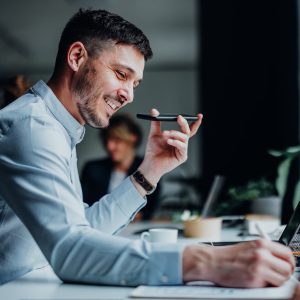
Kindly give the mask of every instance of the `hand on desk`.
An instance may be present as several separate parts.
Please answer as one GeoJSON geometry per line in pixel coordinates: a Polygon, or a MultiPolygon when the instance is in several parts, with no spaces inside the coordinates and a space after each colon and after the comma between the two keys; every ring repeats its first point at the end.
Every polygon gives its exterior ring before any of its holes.
{"type": "MultiPolygon", "coordinates": [[[[264,287],[268,285],[277,286],[283,284],[293,273],[295,266],[295,261],[290,249],[278,243],[261,239],[259,240],[242,243],[230,246],[216,247],[200,245],[190,245],[185,248],[183,254],[183,279],[185,282],[197,280],[208,280],[223,286],[234,287],[264,287]]],[[[300,300],[300,297],[296,299],[300,300]]]]}

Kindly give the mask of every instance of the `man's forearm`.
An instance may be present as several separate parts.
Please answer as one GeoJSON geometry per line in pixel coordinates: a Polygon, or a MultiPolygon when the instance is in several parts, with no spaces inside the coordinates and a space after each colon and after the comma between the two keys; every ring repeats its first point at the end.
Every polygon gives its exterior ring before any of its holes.
{"type": "Polygon", "coordinates": [[[146,199],[142,197],[135,186],[133,182],[131,182],[130,178],[126,178],[122,183],[109,194],[103,197],[96,203],[92,206],[85,209],[85,213],[88,220],[92,227],[100,230],[105,233],[114,234],[118,232],[123,228],[134,218],[136,214],[146,203],[146,199]]]}

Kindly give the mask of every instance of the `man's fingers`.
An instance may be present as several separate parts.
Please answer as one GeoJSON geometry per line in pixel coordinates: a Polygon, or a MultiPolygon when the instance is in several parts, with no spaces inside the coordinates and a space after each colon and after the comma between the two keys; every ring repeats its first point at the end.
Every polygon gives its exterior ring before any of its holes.
{"type": "Polygon", "coordinates": [[[198,115],[198,120],[194,122],[190,125],[190,137],[194,136],[197,132],[202,122],[203,116],[202,114],[198,114],[197,117],[198,115]]]}
{"type": "Polygon", "coordinates": [[[288,278],[277,272],[273,270],[268,268],[265,268],[261,271],[260,276],[261,280],[264,281],[264,286],[272,285],[273,286],[280,286],[285,282],[286,282],[288,278]]]}
{"type": "Polygon", "coordinates": [[[251,241],[249,242],[241,243],[237,245],[231,246],[229,247],[235,247],[240,248],[240,251],[246,251],[251,248],[256,249],[266,249],[271,252],[271,254],[279,259],[280,259],[287,262],[290,266],[292,271],[294,270],[295,266],[295,260],[290,249],[287,247],[279,243],[270,241],[264,239],[260,239],[258,240],[251,241]]]}
{"type": "Polygon", "coordinates": [[[180,127],[180,128],[183,133],[188,135],[189,137],[191,133],[189,125],[186,119],[184,118],[180,115],[177,117],[177,121],[180,127]]]}
{"type": "Polygon", "coordinates": [[[167,139],[167,143],[172,146],[176,148],[183,156],[181,157],[177,157],[177,159],[181,161],[185,161],[187,158],[187,143],[182,142],[178,140],[171,139],[167,139]]]}
{"type": "Polygon", "coordinates": [[[151,115],[154,116],[158,116],[159,115],[159,111],[155,108],[152,108],[150,112],[151,115]]]}
{"type": "MultiPolygon", "coordinates": [[[[161,131],[161,123],[158,121],[151,121],[150,134],[151,135],[159,134],[161,131]]],[[[159,115],[159,111],[157,109],[153,108],[150,110],[150,114],[153,116],[157,116],[159,115]]]]}
{"type": "Polygon", "coordinates": [[[178,140],[182,142],[187,143],[189,138],[189,136],[179,131],[171,130],[167,131],[164,131],[163,133],[164,137],[178,140]]]}
{"type": "Polygon", "coordinates": [[[264,248],[257,248],[254,253],[253,266],[253,273],[260,273],[260,276],[262,276],[268,284],[275,285],[280,285],[288,279],[292,274],[292,268],[289,262],[287,261],[272,255],[268,249],[264,248]]]}
{"type": "MultiPolygon", "coordinates": [[[[289,278],[293,272],[294,268],[294,260],[290,250],[286,247],[278,243],[276,243],[262,239],[259,240],[243,243],[236,245],[236,251],[239,247],[239,252],[246,254],[244,259],[242,254],[237,257],[242,262],[246,262],[247,258],[251,258],[248,263],[251,269],[251,273],[257,274],[257,278],[265,279],[265,283],[270,284],[275,286],[279,286],[289,278]],[[250,255],[249,257],[247,253],[250,255]]],[[[254,279],[253,284],[256,285],[257,283],[254,279]]]]}
{"type": "Polygon", "coordinates": [[[293,255],[290,249],[287,247],[279,243],[275,242],[268,241],[261,239],[262,240],[257,240],[256,243],[258,247],[264,247],[270,251],[273,255],[281,259],[286,261],[290,264],[292,271],[295,269],[295,260],[293,255]]]}
{"type": "Polygon", "coordinates": [[[290,264],[286,261],[273,256],[273,257],[268,256],[273,260],[270,262],[270,266],[274,272],[281,275],[286,280],[293,274],[293,270],[290,264]]]}

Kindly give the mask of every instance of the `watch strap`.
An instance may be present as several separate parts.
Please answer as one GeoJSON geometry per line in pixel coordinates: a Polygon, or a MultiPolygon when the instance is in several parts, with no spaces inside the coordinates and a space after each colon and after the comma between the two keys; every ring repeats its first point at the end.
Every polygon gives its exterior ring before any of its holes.
{"type": "Polygon", "coordinates": [[[156,188],[156,185],[152,185],[144,176],[139,170],[136,171],[132,174],[134,175],[132,175],[136,182],[145,190],[147,195],[148,195],[154,192],[156,188]]]}

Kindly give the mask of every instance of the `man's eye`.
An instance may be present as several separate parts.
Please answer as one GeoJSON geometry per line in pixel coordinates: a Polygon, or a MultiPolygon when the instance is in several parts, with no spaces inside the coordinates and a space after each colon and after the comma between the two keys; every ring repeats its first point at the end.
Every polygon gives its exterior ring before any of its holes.
{"type": "Polygon", "coordinates": [[[123,80],[126,79],[126,74],[125,73],[120,71],[116,71],[116,73],[118,78],[123,80]]]}

